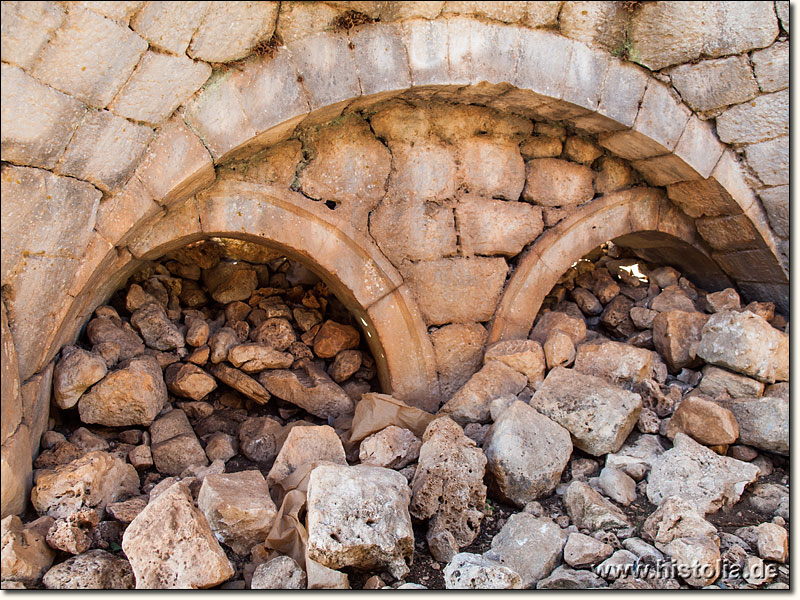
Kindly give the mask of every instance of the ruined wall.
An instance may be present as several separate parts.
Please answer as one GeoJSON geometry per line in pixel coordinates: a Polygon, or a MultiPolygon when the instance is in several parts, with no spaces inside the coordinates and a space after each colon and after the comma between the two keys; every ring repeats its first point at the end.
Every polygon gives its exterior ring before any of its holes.
{"type": "MultiPolygon", "coordinates": [[[[455,327],[480,347],[484,336],[525,336],[539,305],[524,291],[540,279],[533,268],[513,270],[512,257],[522,252],[531,265],[541,248],[563,233],[579,239],[599,223],[619,223],[620,212],[599,211],[595,200],[627,187],[663,189],[625,202],[623,234],[636,230],[665,231],[708,259],[709,269],[733,280],[745,298],[771,299],[788,311],[788,2],[282,2],[79,2],[43,3],[2,2],[2,204],[3,375],[3,479],[19,485],[3,484],[3,515],[29,475],[31,456],[45,427],[53,356],[73,338],[92,311],[144,260],[191,241],[222,233],[266,241],[316,267],[372,332],[386,387],[409,399],[436,403],[454,385],[442,371],[436,343],[455,327]],[[567,189],[553,182],[566,166],[553,160],[571,161],[567,189]],[[536,185],[558,189],[557,200],[547,200],[536,185]],[[625,182],[614,190],[602,183],[615,174],[625,182]]],[[[566,246],[562,260],[575,260],[581,253],[566,246]]]]}

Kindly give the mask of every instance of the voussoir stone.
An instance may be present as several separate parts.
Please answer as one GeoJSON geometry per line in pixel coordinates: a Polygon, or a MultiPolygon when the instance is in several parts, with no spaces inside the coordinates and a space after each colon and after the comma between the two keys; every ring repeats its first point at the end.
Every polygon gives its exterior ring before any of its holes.
{"type": "Polygon", "coordinates": [[[516,370],[499,361],[493,360],[487,363],[464,384],[440,410],[440,414],[445,414],[460,424],[464,424],[477,422],[484,423],[490,420],[490,405],[493,400],[502,396],[519,394],[527,383],[527,377],[516,370]]]}
{"type": "Polygon", "coordinates": [[[53,372],[53,393],[55,401],[60,408],[65,409],[72,408],[78,401],[83,393],[92,385],[103,378],[107,372],[107,366],[105,360],[100,356],[72,346],[67,346],[62,351],[62,358],[56,365],[53,372]]]}
{"type": "Polygon", "coordinates": [[[167,400],[167,389],[160,366],[154,357],[145,355],[126,360],[119,364],[117,369],[109,373],[79,399],[78,406],[81,422],[110,426],[149,425],[162,409],[167,400]]]}
{"type": "Polygon", "coordinates": [[[248,555],[253,546],[263,543],[272,527],[277,511],[270,495],[267,482],[258,470],[249,470],[236,473],[212,474],[205,477],[197,498],[197,506],[203,513],[217,538],[240,555],[248,555]]]}
{"type": "Polygon", "coordinates": [[[609,383],[604,379],[561,367],[552,369],[530,401],[530,405],[569,431],[575,446],[595,456],[618,451],[635,426],[642,408],[642,400],[640,396],[609,383]]]}
{"type": "Polygon", "coordinates": [[[234,571],[201,510],[196,508],[187,484],[178,481],[160,494],[130,523],[123,536],[122,547],[136,576],[136,589],[201,589],[219,585],[233,576],[234,571]]]}
{"type": "Polygon", "coordinates": [[[679,496],[686,500],[702,515],[713,512],[738,501],[746,486],[756,480],[759,474],[758,466],[727,457],[720,456],[683,433],[679,433],[675,435],[673,448],[663,453],[654,463],[648,478],[647,495],[651,503],[659,505],[670,496],[679,496]]]}
{"type": "Polygon", "coordinates": [[[519,574],[524,588],[529,588],[545,577],[549,575],[562,559],[562,552],[568,536],[552,519],[544,517],[538,518],[525,512],[512,515],[500,531],[492,540],[491,549],[485,553],[485,557],[512,569],[519,574]]]}
{"type": "Polygon", "coordinates": [[[488,467],[501,494],[520,507],[531,501],[550,494],[558,483],[572,453],[572,443],[567,430],[521,401],[516,401],[505,410],[490,428],[483,444],[488,463],[488,467]]]}
{"type": "Polygon", "coordinates": [[[778,381],[789,381],[789,336],[773,327],[761,317],[751,312],[724,311],[716,313],[709,318],[702,330],[702,336],[697,349],[697,355],[707,362],[717,366],[724,367],[767,383],[778,381]]]}
{"type": "Polygon", "coordinates": [[[69,463],[41,473],[31,493],[31,501],[37,512],[57,518],[67,518],[73,513],[83,508],[103,509],[109,504],[124,496],[137,495],[139,490],[139,478],[133,466],[126,463],[118,457],[102,451],[93,451],[69,463]]]}
{"type": "Polygon", "coordinates": [[[304,361],[300,368],[291,370],[273,370],[263,371],[259,376],[259,380],[265,389],[277,397],[296,405],[321,418],[335,417],[351,413],[353,409],[353,402],[341,388],[317,365],[309,361],[304,361]]]}
{"type": "Polygon", "coordinates": [[[364,569],[385,568],[396,577],[403,578],[409,571],[407,563],[413,557],[414,537],[408,509],[410,494],[406,478],[396,471],[372,466],[321,465],[313,470],[309,479],[307,496],[308,508],[308,557],[331,569],[339,569],[346,566],[364,569]]]}
{"type": "Polygon", "coordinates": [[[486,487],[483,480],[487,459],[475,442],[466,436],[460,426],[448,417],[444,416],[431,421],[424,433],[418,465],[411,484],[412,496],[410,512],[417,519],[429,519],[428,539],[443,531],[449,531],[453,536],[459,548],[469,545],[478,534],[483,516],[483,509],[486,498],[486,487]]]}

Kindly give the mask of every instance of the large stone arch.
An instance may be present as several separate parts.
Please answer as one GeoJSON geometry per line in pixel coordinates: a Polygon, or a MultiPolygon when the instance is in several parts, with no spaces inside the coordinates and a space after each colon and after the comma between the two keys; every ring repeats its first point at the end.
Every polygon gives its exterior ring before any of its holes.
{"type": "Polygon", "coordinates": [[[644,249],[679,267],[690,277],[702,282],[711,292],[730,286],[730,281],[712,259],[706,245],[699,236],[692,221],[668,202],[660,190],[644,188],[633,189],[608,195],[591,203],[546,232],[522,255],[501,299],[489,333],[488,342],[527,337],[544,299],[566,270],[589,251],[609,240],[615,240],[622,246],[644,249]]]}

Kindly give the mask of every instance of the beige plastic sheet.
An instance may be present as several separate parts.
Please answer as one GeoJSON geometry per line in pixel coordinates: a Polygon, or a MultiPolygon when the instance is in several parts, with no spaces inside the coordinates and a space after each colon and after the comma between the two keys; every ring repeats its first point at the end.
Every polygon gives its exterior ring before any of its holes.
{"type": "MultiPolygon", "coordinates": [[[[306,495],[311,472],[318,466],[324,464],[335,464],[328,461],[312,461],[297,468],[293,473],[277,483],[280,508],[264,545],[277,553],[290,556],[301,566],[306,565],[308,534],[305,524],[306,495]]],[[[369,393],[363,395],[355,410],[351,424],[349,417],[341,417],[333,424],[340,433],[345,446],[355,446],[366,437],[391,425],[408,429],[421,438],[429,423],[434,419],[435,415],[408,405],[385,394],[369,393]]],[[[322,582],[311,581],[318,570],[306,568],[309,589],[322,582]]],[[[287,427],[280,441],[281,446],[291,427],[287,427]]],[[[271,553],[269,559],[277,554],[271,553]]]]}

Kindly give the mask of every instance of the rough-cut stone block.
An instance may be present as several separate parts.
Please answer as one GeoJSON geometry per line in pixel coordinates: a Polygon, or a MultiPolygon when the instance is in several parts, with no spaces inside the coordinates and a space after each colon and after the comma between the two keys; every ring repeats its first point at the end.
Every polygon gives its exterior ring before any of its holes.
{"type": "Polygon", "coordinates": [[[446,414],[455,421],[462,425],[475,422],[482,423],[488,422],[491,416],[490,409],[492,401],[504,397],[513,397],[524,389],[528,379],[522,374],[499,361],[489,361],[462,386],[440,410],[440,414],[446,414]]]}
{"type": "Polygon", "coordinates": [[[488,431],[484,445],[488,467],[502,495],[521,507],[530,501],[551,494],[558,482],[572,452],[572,444],[568,431],[556,423],[520,401],[516,401],[502,413],[488,431]]]}
{"type": "Polygon", "coordinates": [[[433,19],[440,14],[445,3],[444,1],[436,0],[428,2],[400,1],[387,4],[381,8],[380,18],[383,22],[405,20],[415,18],[433,19]]]}
{"type": "Polygon", "coordinates": [[[483,354],[483,348],[487,335],[485,328],[476,322],[472,324],[457,324],[444,326],[430,334],[435,354],[441,392],[443,397],[450,398],[480,367],[483,354]]]}
{"type": "Polygon", "coordinates": [[[762,450],[788,455],[790,449],[789,422],[789,400],[786,396],[782,398],[766,396],[761,398],[737,398],[726,400],[716,400],[717,404],[732,412],[739,426],[738,443],[749,445],[762,450]]]}
{"type": "Polygon", "coordinates": [[[57,168],[58,173],[72,176],[89,181],[105,191],[112,192],[119,191],[132,173],[144,151],[153,136],[153,131],[150,127],[139,125],[105,111],[89,112],[71,140],[57,168]]]}
{"type": "Polygon", "coordinates": [[[774,186],[789,184],[789,136],[784,136],[767,141],[747,146],[745,152],[747,162],[761,181],[766,185],[774,186]]]}
{"type": "Polygon", "coordinates": [[[622,6],[616,2],[606,1],[588,3],[573,1],[563,2],[560,14],[559,22],[561,33],[570,38],[589,44],[595,43],[610,49],[614,49],[620,46],[625,40],[625,32],[628,20],[628,15],[622,6]]]}
{"type": "Polygon", "coordinates": [[[716,398],[724,392],[733,398],[744,397],[760,397],[764,391],[764,384],[753,379],[711,365],[707,365],[702,369],[703,377],[697,389],[700,393],[716,398]]]}
{"type": "Polygon", "coordinates": [[[205,477],[197,499],[198,507],[204,514],[216,536],[240,555],[247,555],[252,547],[263,542],[271,529],[277,510],[270,496],[267,482],[258,470],[249,470],[236,473],[220,474],[212,474],[205,477]]]}
{"type": "Polygon", "coordinates": [[[733,444],[739,436],[739,426],[736,418],[732,412],[708,399],[698,396],[687,396],[680,403],[670,419],[667,428],[667,437],[674,438],[677,433],[685,433],[700,443],[708,446],[733,444]]]}
{"type": "Polygon", "coordinates": [[[41,84],[18,68],[7,64],[2,64],[2,129],[2,160],[17,163],[47,168],[53,168],[85,112],[85,107],[81,102],[41,84]]]}
{"type": "Polygon", "coordinates": [[[0,493],[0,519],[13,514],[22,514],[26,507],[31,486],[32,456],[29,431],[27,425],[21,424],[16,430],[2,445],[2,449],[0,453],[0,473],[3,483],[0,493]]]}
{"type": "Polygon", "coordinates": [[[338,33],[320,33],[288,44],[289,51],[300,75],[303,79],[303,86],[307,93],[311,109],[313,110],[361,95],[354,57],[348,46],[349,41],[345,35],[338,33]]]}
{"type": "Polygon", "coordinates": [[[655,71],[671,65],[689,62],[701,56],[716,57],[741,53],[756,48],[761,48],[771,45],[779,32],[773,4],[769,3],[722,3],[682,2],[678,3],[662,3],[642,5],[632,20],[628,34],[636,61],[655,71]]]}
{"type": "Polygon", "coordinates": [[[227,1],[217,1],[210,4],[199,27],[193,36],[187,52],[192,58],[217,63],[223,63],[241,59],[248,55],[256,44],[271,37],[274,30],[279,8],[279,2],[269,2],[249,1],[245,2],[227,1]]]}
{"type": "Polygon", "coordinates": [[[697,366],[698,360],[696,354],[698,344],[701,338],[701,331],[707,320],[707,315],[697,312],[686,312],[682,310],[668,310],[657,315],[653,322],[653,340],[655,348],[664,359],[672,371],[676,373],[685,367],[697,366]]]}
{"type": "Polygon", "coordinates": [[[197,1],[178,2],[164,1],[153,1],[147,3],[134,17],[131,23],[132,29],[145,38],[155,47],[179,55],[184,54],[190,43],[193,35],[199,26],[209,6],[209,2],[197,1]]]}
{"type": "Polygon", "coordinates": [[[33,76],[45,83],[93,106],[101,108],[106,107],[125,83],[147,47],[147,42],[128,29],[107,19],[96,13],[75,7],[71,9],[63,24],[57,31],[52,41],[46,46],[32,70],[33,76]]]}
{"type": "Polygon", "coordinates": [[[435,203],[412,199],[392,200],[387,198],[374,210],[370,218],[370,232],[383,253],[396,265],[400,265],[405,260],[434,260],[442,257],[455,255],[457,238],[452,209],[447,208],[435,203]]]}
{"type": "Polygon", "coordinates": [[[384,25],[358,29],[351,34],[351,40],[362,93],[366,95],[392,90],[402,90],[410,87],[411,81],[407,55],[401,39],[399,29],[393,26],[384,25]]]}
{"type": "Polygon", "coordinates": [[[527,7],[519,3],[503,1],[495,2],[453,1],[445,3],[443,14],[472,15],[479,16],[506,23],[515,23],[521,21],[526,15],[527,7]]]}
{"type": "Polygon", "coordinates": [[[391,145],[393,164],[395,172],[389,181],[389,191],[396,197],[405,197],[427,201],[439,201],[452,198],[457,187],[457,168],[453,149],[435,141],[419,142],[413,144],[395,144],[391,145]]]}
{"type": "Polygon", "coordinates": [[[790,232],[789,213],[790,197],[788,185],[764,189],[758,192],[760,198],[769,218],[770,224],[774,233],[782,238],[788,238],[790,232]]]}
{"type": "Polygon", "coordinates": [[[681,65],[670,71],[671,81],[689,107],[697,111],[705,111],[743,102],[754,97],[760,92],[747,56],[742,55],[722,59],[703,61],[696,64],[681,65]]]}
{"type": "Polygon", "coordinates": [[[156,201],[164,205],[169,205],[173,202],[189,196],[213,183],[215,176],[212,158],[199,138],[191,132],[180,118],[175,117],[165,124],[148,147],[135,173],[156,201]]]}
{"type": "Polygon", "coordinates": [[[342,442],[333,428],[326,425],[322,426],[293,426],[289,432],[267,477],[270,484],[277,484],[293,474],[299,468],[306,464],[316,462],[325,462],[347,466],[347,460],[342,442]]]}
{"type": "Polygon", "coordinates": [[[171,115],[174,110],[202,86],[211,74],[211,68],[208,64],[193,61],[185,57],[178,57],[148,51],[133,74],[109,107],[112,112],[128,118],[153,124],[158,124],[171,115]]]}
{"type": "Polygon", "coordinates": [[[461,164],[460,172],[464,184],[470,193],[482,196],[515,200],[519,198],[525,183],[525,166],[517,145],[501,145],[498,141],[480,137],[474,137],[462,141],[459,145],[461,164]]]}
{"type": "Polygon", "coordinates": [[[523,202],[504,201],[472,196],[468,196],[460,198],[455,215],[462,250],[466,254],[515,256],[529,243],[538,237],[543,230],[542,209],[523,202]]]}
{"type": "Polygon", "coordinates": [[[789,94],[788,89],[771,94],[766,94],[758,97],[751,101],[733,107],[726,111],[716,119],[717,132],[723,142],[740,144],[745,143],[750,144],[789,134],[788,118],[789,112],[789,94]]]}
{"type": "Polygon", "coordinates": [[[218,585],[234,575],[234,571],[201,510],[195,507],[187,483],[175,483],[156,497],[131,523],[125,531],[122,541],[122,546],[134,572],[138,589],[189,589],[206,588],[218,585]],[[172,523],[172,527],[165,527],[165,523],[172,523]]]}
{"type": "Polygon", "coordinates": [[[618,382],[639,383],[654,376],[654,364],[653,355],[651,351],[616,342],[608,341],[600,344],[586,343],[578,346],[575,362],[575,370],[591,375],[603,377],[618,382]]]}
{"type": "Polygon", "coordinates": [[[600,144],[621,157],[631,160],[646,158],[668,153],[674,149],[690,116],[690,110],[675,99],[667,86],[655,81],[650,81],[644,94],[640,108],[633,126],[633,131],[623,132],[602,136],[599,140],[600,144]]]}
{"type": "Polygon", "coordinates": [[[64,11],[56,2],[3,2],[2,7],[2,35],[0,43],[0,53],[2,57],[2,61],[28,69],[33,65],[40,52],[50,38],[54,30],[60,26],[66,16],[64,11]]]}
{"type": "Polygon", "coordinates": [[[754,227],[751,221],[745,214],[733,216],[711,217],[700,218],[696,222],[698,232],[713,249],[722,251],[741,250],[761,246],[760,236],[754,227]]]}
{"type": "Polygon", "coordinates": [[[306,2],[287,2],[281,5],[280,13],[276,28],[276,35],[286,44],[319,32],[334,28],[335,19],[341,15],[341,11],[333,6],[322,4],[310,4],[306,2]]]}
{"type": "Polygon", "coordinates": [[[593,175],[591,170],[586,166],[573,163],[559,159],[544,158],[529,161],[526,166],[526,178],[525,187],[522,193],[523,199],[544,206],[565,206],[579,204],[592,199],[594,193],[592,183],[593,175]]]}
{"type": "Polygon", "coordinates": [[[386,567],[395,577],[403,577],[409,570],[406,563],[413,555],[414,538],[408,509],[410,493],[406,479],[397,472],[379,467],[322,465],[312,471],[308,485],[308,557],[329,568],[338,569],[348,566],[366,569],[386,567]]]}
{"type": "Polygon", "coordinates": [[[508,266],[503,258],[444,258],[436,261],[426,261],[404,266],[401,270],[418,303],[420,310],[429,325],[438,325],[448,323],[460,323],[481,322],[489,320],[493,315],[505,282],[508,266]]]}
{"type": "Polygon", "coordinates": [[[774,92],[787,88],[789,84],[789,41],[782,41],[774,44],[766,49],[753,52],[751,58],[759,87],[762,92],[774,92]]]}
{"type": "Polygon", "coordinates": [[[560,367],[556,367],[550,371],[530,402],[532,406],[570,431],[575,446],[595,456],[618,451],[635,425],[642,407],[642,401],[640,396],[608,383],[603,379],[560,367]]]}

